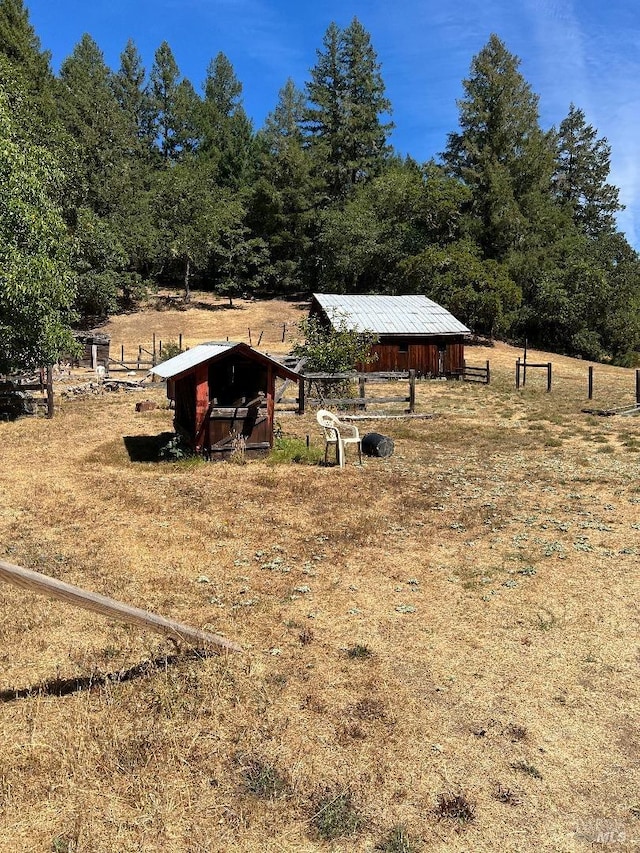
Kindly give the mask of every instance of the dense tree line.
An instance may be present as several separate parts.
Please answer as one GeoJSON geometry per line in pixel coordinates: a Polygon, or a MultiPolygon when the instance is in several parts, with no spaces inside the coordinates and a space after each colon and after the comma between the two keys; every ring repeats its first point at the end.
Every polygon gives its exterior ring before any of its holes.
{"type": "Polygon", "coordinates": [[[159,285],[181,287],[187,301],[193,286],[229,296],[305,294],[317,290],[351,293],[423,293],[443,304],[478,333],[521,339],[559,351],[629,363],[640,346],[640,260],[616,226],[615,215],[621,208],[617,188],[608,183],[611,150],[575,104],[557,128],[541,129],[537,97],[519,71],[519,61],[494,34],[473,60],[459,105],[459,129],[449,135],[445,151],[426,164],[398,156],[390,146],[391,114],[380,67],[368,33],[356,18],[345,29],[330,23],[303,92],[288,79],[263,127],[255,130],[242,105],[242,85],[223,52],[211,59],[200,92],[181,73],[168,43],[161,44],[147,70],[133,41],[124,47],[117,70],[108,68],[98,45],[86,34],[54,75],[21,0],[0,0],[0,366],[48,357],[66,343],[67,326],[132,306],[149,288],[159,285]]]}

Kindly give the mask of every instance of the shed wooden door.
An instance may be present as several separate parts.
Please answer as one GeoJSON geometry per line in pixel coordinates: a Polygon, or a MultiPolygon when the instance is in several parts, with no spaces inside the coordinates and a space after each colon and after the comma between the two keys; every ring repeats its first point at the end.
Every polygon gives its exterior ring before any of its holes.
{"type": "Polygon", "coordinates": [[[195,437],[196,402],[196,398],[195,376],[193,373],[175,381],[175,410],[174,423],[177,431],[179,429],[191,437],[195,437]]]}
{"type": "Polygon", "coordinates": [[[445,374],[450,375],[460,371],[464,366],[464,345],[459,342],[452,342],[447,345],[443,355],[443,366],[445,374]]]}
{"type": "Polygon", "coordinates": [[[429,343],[416,343],[409,346],[409,352],[408,367],[416,370],[421,376],[438,375],[438,351],[437,346],[429,343]]]}

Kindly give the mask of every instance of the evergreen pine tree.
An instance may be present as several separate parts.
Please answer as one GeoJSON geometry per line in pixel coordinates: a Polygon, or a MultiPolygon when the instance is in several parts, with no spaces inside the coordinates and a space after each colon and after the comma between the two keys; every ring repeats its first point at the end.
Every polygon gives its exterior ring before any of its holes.
{"type": "Polygon", "coordinates": [[[34,134],[46,139],[50,137],[50,124],[55,120],[54,79],[50,64],[50,53],[41,49],[40,41],[29,20],[29,15],[22,0],[0,0],[0,55],[4,55],[10,65],[19,76],[21,89],[31,104],[31,118],[34,134]]]}
{"type": "Polygon", "coordinates": [[[318,172],[325,182],[329,200],[344,199],[355,184],[368,181],[381,170],[388,152],[387,137],[392,125],[381,121],[382,115],[390,112],[390,103],[386,97],[379,65],[368,34],[355,17],[349,27],[342,31],[334,22],[329,25],[323,40],[323,50],[318,50],[318,62],[311,72],[311,79],[307,85],[308,106],[305,123],[318,172]]]}
{"type": "Polygon", "coordinates": [[[383,123],[380,116],[391,113],[391,104],[385,95],[385,88],[376,54],[372,46],[370,36],[359,21],[355,17],[343,33],[342,44],[342,60],[345,80],[343,110],[345,116],[344,153],[349,174],[349,180],[352,185],[369,180],[380,172],[390,151],[387,138],[394,125],[390,122],[383,123]]]}
{"type": "Polygon", "coordinates": [[[232,64],[223,53],[219,53],[209,64],[204,85],[204,98],[201,105],[200,122],[200,151],[202,155],[215,164],[218,172],[218,180],[221,185],[237,190],[247,183],[252,166],[252,157],[254,153],[252,128],[242,104],[242,85],[235,74],[232,64]]]}
{"type": "Polygon", "coordinates": [[[450,134],[444,160],[449,172],[463,181],[473,194],[470,208],[472,233],[488,258],[503,260],[513,251],[522,251],[547,239],[553,230],[551,203],[551,183],[554,151],[552,135],[543,133],[539,125],[538,99],[518,70],[520,59],[508,52],[504,44],[496,35],[492,35],[488,43],[472,61],[470,77],[463,82],[465,97],[458,102],[460,113],[460,132],[450,134]]]}
{"type": "Polygon", "coordinates": [[[62,121],[75,146],[75,172],[73,194],[69,199],[76,206],[87,205],[100,217],[109,214],[118,206],[123,178],[123,161],[130,150],[131,142],[126,120],[112,89],[112,73],[105,63],[103,55],[95,41],[86,33],[61,67],[58,104],[62,121]]]}
{"type": "Polygon", "coordinates": [[[120,299],[129,304],[142,287],[142,275],[151,253],[146,208],[148,177],[148,153],[144,153],[137,122],[131,111],[124,106],[123,88],[116,83],[116,77],[107,66],[98,45],[85,34],[72,53],[62,64],[59,87],[59,112],[73,143],[74,156],[68,167],[70,178],[65,202],[66,214],[73,238],[73,260],[78,282],[77,308],[83,317],[104,316],[115,309],[120,299]]]}
{"type": "Polygon", "coordinates": [[[118,71],[112,78],[112,89],[128,124],[132,139],[137,139],[139,143],[138,150],[132,153],[142,156],[150,157],[154,140],[154,116],[153,101],[146,79],[146,72],[139,52],[134,42],[129,40],[120,57],[120,67],[118,71]]]}
{"type": "Polygon", "coordinates": [[[194,150],[198,142],[197,116],[200,106],[200,101],[192,85],[186,78],[182,78],[170,47],[165,40],[156,51],[151,74],[151,91],[157,144],[166,163],[178,161],[181,156],[194,150]]]}
{"type": "Polygon", "coordinates": [[[309,272],[309,259],[312,243],[317,184],[313,177],[311,159],[304,145],[304,139],[300,124],[304,115],[305,105],[304,95],[290,78],[280,91],[277,106],[266,118],[265,127],[258,133],[257,146],[260,177],[252,186],[248,196],[247,223],[254,235],[263,239],[268,246],[271,269],[270,291],[278,293],[300,291],[310,287],[309,272]]]}
{"type": "Polygon", "coordinates": [[[624,208],[619,201],[619,189],[607,182],[610,170],[610,146],[605,138],[598,139],[596,128],[586,123],[584,112],[571,104],[567,117],[561,122],[557,136],[556,169],[553,182],[554,190],[560,202],[567,205],[577,226],[590,237],[615,229],[615,214],[624,208]]]}

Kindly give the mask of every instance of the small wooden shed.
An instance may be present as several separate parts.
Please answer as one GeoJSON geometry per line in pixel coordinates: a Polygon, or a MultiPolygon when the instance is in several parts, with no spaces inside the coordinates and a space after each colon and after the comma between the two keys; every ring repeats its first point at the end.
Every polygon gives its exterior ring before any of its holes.
{"type": "Polygon", "coordinates": [[[454,376],[464,369],[464,340],[471,332],[447,310],[425,296],[419,295],[391,296],[383,295],[359,295],[313,294],[309,315],[318,317],[324,322],[338,326],[342,323],[355,331],[372,331],[380,340],[371,347],[376,360],[366,365],[358,365],[358,369],[365,372],[380,371],[406,371],[414,368],[420,376],[454,376]]]}
{"type": "Polygon", "coordinates": [[[174,427],[189,443],[193,449],[212,459],[224,459],[240,447],[249,456],[262,455],[273,446],[275,395],[276,378],[298,382],[300,375],[270,357],[243,343],[211,343],[200,344],[152,368],[151,373],[167,380],[167,396],[175,402],[174,427]]]}
{"type": "Polygon", "coordinates": [[[94,369],[99,366],[103,366],[108,369],[110,354],[110,337],[106,334],[94,331],[92,332],[74,332],[74,338],[82,346],[82,353],[73,359],[74,366],[79,367],[86,367],[94,369]]]}

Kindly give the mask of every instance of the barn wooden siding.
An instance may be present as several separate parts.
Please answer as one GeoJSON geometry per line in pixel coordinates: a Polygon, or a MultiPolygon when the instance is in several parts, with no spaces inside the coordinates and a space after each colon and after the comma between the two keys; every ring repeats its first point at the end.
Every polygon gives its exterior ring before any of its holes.
{"type": "Polygon", "coordinates": [[[358,369],[364,372],[385,371],[406,371],[413,368],[422,376],[430,376],[451,375],[464,367],[464,344],[462,336],[454,338],[430,338],[417,341],[410,341],[394,339],[383,340],[373,345],[371,351],[376,357],[374,361],[365,365],[358,365],[358,369]]]}

